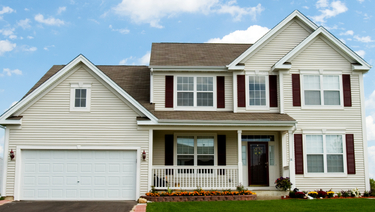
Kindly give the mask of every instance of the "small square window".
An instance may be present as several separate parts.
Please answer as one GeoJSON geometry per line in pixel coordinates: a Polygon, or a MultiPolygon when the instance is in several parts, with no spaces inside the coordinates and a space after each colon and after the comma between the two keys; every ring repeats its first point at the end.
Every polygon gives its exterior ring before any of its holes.
{"type": "Polygon", "coordinates": [[[91,93],[91,82],[90,84],[82,83],[71,83],[71,89],[70,110],[73,111],[90,111],[91,93]]]}

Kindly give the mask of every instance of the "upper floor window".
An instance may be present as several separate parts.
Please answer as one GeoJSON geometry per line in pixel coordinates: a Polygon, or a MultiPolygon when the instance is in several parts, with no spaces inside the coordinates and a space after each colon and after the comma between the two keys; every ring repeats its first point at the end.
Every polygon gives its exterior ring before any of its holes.
{"type": "Polygon", "coordinates": [[[303,89],[304,101],[305,105],[337,105],[337,106],[341,105],[341,84],[340,75],[303,75],[303,84],[302,82],[303,89]]]}
{"type": "Polygon", "coordinates": [[[91,84],[87,83],[71,83],[71,90],[70,109],[72,111],[90,111],[91,97],[91,84]]]}
{"type": "Polygon", "coordinates": [[[252,106],[266,106],[267,99],[266,96],[266,76],[260,76],[257,75],[253,76],[249,76],[249,84],[248,82],[249,88],[249,105],[252,106]]]}
{"type": "Polygon", "coordinates": [[[178,76],[177,79],[177,103],[176,103],[178,107],[214,107],[214,77],[202,77],[178,76]]]}
{"type": "Polygon", "coordinates": [[[344,173],[344,152],[343,148],[344,144],[342,135],[306,135],[306,140],[305,142],[306,148],[307,173],[344,173]]]}

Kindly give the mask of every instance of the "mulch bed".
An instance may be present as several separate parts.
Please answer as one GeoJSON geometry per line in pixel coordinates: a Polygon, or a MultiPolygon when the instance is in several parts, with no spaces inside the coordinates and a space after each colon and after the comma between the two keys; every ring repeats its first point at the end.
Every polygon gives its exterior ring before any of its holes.
{"type": "Polygon", "coordinates": [[[255,200],[257,199],[257,195],[222,195],[218,196],[155,196],[142,196],[142,198],[144,198],[148,200],[148,201],[157,202],[177,202],[198,201],[226,201],[243,200],[241,201],[255,200]]]}

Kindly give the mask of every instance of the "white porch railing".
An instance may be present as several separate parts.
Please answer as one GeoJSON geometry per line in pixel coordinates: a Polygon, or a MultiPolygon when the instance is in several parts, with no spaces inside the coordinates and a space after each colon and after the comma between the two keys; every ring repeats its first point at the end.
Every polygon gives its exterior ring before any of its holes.
{"type": "Polygon", "coordinates": [[[192,190],[200,187],[205,190],[210,189],[222,189],[235,188],[238,184],[238,166],[153,166],[152,171],[152,175],[153,177],[152,182],[155,189],[167,189],[168,187],[171,189],[190,189],[192,190]]]}

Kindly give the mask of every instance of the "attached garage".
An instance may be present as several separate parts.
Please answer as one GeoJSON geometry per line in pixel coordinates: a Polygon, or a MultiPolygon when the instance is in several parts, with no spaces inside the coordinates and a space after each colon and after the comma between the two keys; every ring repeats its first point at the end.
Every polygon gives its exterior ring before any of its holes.
{"type": "Polygon", "coordinates": [[[138,197],[136,196],[137,174],[137,151],[125,150],[32,150],[24,149],[22,153],[20,172],[20,181],[19,196],[21,200],[134,200],[138,197]]]}

